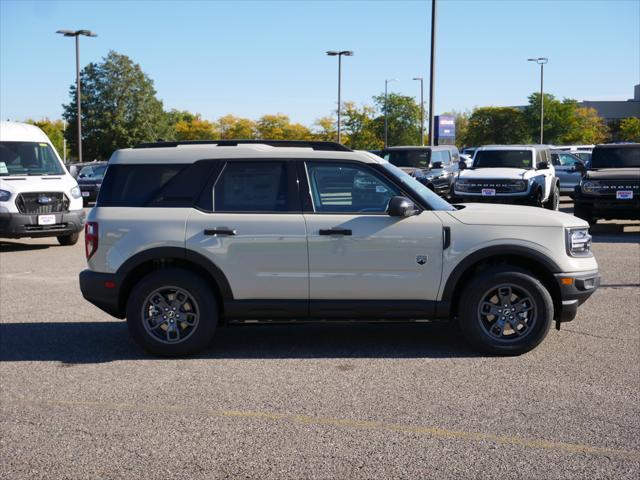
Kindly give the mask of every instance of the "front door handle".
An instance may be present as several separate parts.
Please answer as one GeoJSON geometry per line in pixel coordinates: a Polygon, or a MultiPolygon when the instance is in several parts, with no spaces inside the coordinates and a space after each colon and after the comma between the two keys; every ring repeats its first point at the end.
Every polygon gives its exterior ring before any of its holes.
{"type": "Polygon", "coordinates": [[[334,228],[336,227],[329,229],[320,229],[319,231],[319,235],[340,235],[351,236],[352,234],[352,229],[348,229],[334,228]]]}
{"type": "Polygon", "coordinates": [[[230,229],[226,227],[218,227],[220,228],[206,229],[204,231],[204,235],[211,236],[225,235],[232,236],[237,234],[237,231],[233,229],[230,229]]]}

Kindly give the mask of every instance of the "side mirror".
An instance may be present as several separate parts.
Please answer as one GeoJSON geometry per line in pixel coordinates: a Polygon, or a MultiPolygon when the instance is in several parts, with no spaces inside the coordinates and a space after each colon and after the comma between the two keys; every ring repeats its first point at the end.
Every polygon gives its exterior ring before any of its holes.
{"type": "Polygon", "coordinates": [[[388,207],[388,215],[395,217],[407,217],[415,215],[417,212],[415,205],[412,201],[405,197],[401,196],[395,196],[390,199],[388,207]]]}
{"type": "Polygon", "coordinates": [[[431,163],[430,166],[431,169],[441,169],[442,167],[442,162],[438,161],[431,163]]]}
{"type": "Polygon", "coordinates": [[[461,160],[460,162],[459,160],[458,166],[459,170],[463,170],[467,168],[467,165],[465,161],[461,160]]]}
{"type": "Polygon", "coordinates": [[[85,174],[81,174],[80,173],[79,178],[84,178],[87,176],[85,174]]]}
{"type": "Polygon", "coordinates": [[[581,162],[577,162],[577,160],[574,166],[576,171],[580,172],[583,177],[586,173],[586,166],[581,162]]]}
{"type": "Polygon", "coordinates": [[[548,169],[549,167],[549,166],[548,162],[544,161],[543,161],[539,163],[538,162],[537,169],[548,169]]]}

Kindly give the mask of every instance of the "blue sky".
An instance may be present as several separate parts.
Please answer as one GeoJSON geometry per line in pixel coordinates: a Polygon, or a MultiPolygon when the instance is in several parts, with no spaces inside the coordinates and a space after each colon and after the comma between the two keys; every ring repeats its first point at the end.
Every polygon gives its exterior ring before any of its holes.
{"type": "MultiPolygon", "coordinates": [[[[205,1],[26,1],[0,0],[0,118],[15,120],[46,117],[59,118],[75,75],[74,41],[55,34],[58,29],[92,29],[100,36],[81,40],[81,64],[99,60],[111,49],[129,56],[151,77],[166,109],[187,109],[211,120],[227,113],[253,118],[268,113],[287,113],[292,120],[309,125],[336,107],[337,60],[324,55],[328,49],[352,49],[356,55],[343,61],[343,99],[365,104],[384,90],[384,78],[399,78],[389,89],[419,98],[419,82],[410,80],[416,76],[425,76],[425,102],[428,96],[430,2],[420,1],[243,1],[227,2],[205,1]]],[[[524,104],[528,95],[539,88],[539,67],[525,60],[532,56],[546,56],[550,59],[545,71],[545,91],[564,97],[594,100],[631,99],[634,84],[640,83],[640,0],[602,1],[442,0],[438,1],[436,112],[471,109],[475,106],[524,104]]]]}

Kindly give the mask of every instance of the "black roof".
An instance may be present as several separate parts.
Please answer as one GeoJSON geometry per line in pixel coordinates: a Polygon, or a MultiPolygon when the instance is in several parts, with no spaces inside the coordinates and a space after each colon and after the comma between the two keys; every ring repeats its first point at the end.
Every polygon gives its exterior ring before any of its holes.
{"type": "Polygon", "coordinates": [[[146,148],[165,148],[176,147],[180,145],[206,145],[229,146],[235,146],[243,144],[261,144],[276,147],[286,147],[309,148],[321,151],[343,151],[350,152],[352,150],[345,146],[335,142],[321,141],[278,140],[193,140],[191,141],[165,141],[142,143],[134,147],[135,149],[146,148]]]}

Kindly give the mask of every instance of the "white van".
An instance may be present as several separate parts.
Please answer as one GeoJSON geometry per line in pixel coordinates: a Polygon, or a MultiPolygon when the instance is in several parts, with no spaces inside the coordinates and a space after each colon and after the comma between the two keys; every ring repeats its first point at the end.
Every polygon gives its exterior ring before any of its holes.
{"type": "Polygon", "coordinates": [[[66,169],[45,133],[36,126],[12,122],[0,122],[0,238],[41,237],[55,236],[61,245],[74,245],[78,240],[80,231],[84,228],[85,216],[80,190],[76,181],[66,169]]]}

